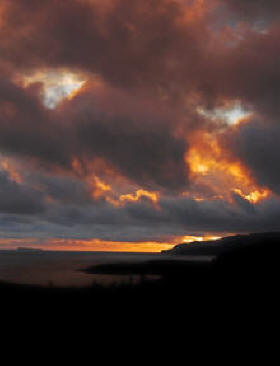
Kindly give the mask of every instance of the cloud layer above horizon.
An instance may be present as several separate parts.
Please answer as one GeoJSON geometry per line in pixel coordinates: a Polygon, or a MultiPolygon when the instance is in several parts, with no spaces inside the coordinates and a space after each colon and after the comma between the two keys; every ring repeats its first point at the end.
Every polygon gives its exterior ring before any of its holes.
{"type": "Polygon", "coordinates": [[[280,172],[278,168],[280,153],[279,97],[280,93],[280,6],[277,0],[105,0],[101,2],[97,0],[0,0],[0,238],[21,238],[85,240],[95,239],[113,242],[148,242],[171,243],[185,236],[222,235],[232,233],[280,230],[280,172]]]}

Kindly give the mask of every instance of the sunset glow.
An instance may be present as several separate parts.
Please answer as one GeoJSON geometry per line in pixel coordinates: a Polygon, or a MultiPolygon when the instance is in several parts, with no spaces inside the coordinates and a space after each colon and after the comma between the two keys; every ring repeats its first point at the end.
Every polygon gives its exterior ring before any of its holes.
{"type": "Polygon", "coordinates": [[[216,236],[186,236],[182,238],[182,242],[185,243],[201,242],[208,241],[215,241],[221,238],[222,237],[216,236]]]}
{"type": "Polygon", "coordinates": [[[174,244],[159,242],[150,242],[146,241],[142,242],[127,242],[105,241],[97,239],[86,240],[64,239],[48,239],[40,240],[32,238],[30,239],[19,239],[9,238],[9,239],[0,239],[0,250],[15,249],[22,247],[27,248],[35,248],[53,251],[53,250],[64,251],[80,251],[89,252],[93,251],[100,252],[106,251],[113,252],[140,252],[155,253],[170,249],[175,246],[174,244]]]}
{"type": "Polygon", "coordinates": [[[140,189],[135,192],[135,194],[129,194],[121,195],[119,198],[120,201],[129,201],[134,202],[139,200],[143,197],[145,197],[152,201],[152,202],[156,204],[158,201],[158,197],[157,193],[145,191],[145,190],[140,189]]]}
{"type": "Polygon", "coordinates": [[[275,1],[209,0],[97,0],[39,1],[1,0],[0,11],[0,233],[1,245],[14,248],[18,240],[37,247],[71,250],[158,251],[181,243],[202,242],[233,234],[279,230],[280,200],[280,176],[278,169],[280,154],[280,139],[278,89],[280,70],[278,66],[280,30],[280,5],[275,1]]]}
{"type": "Polygon", "coordinates": [[[184,237],[177,237],[171,238],[165,242],[156,241],[130,242],[124,242],[108,241],[97,239],[84,240],[70,239],[61,239],[57,238],[49,239],[43,239],[39,240],[35,238],[25,239],[20,239],[12,238],[0,240],[0,249],[15,249],[19,247],[34,248],[41,248],[45,250],[92,251],[128,252],[147,252],[156,253],[173,248],[176,244],[183,243],[191,243],[209,241],[214,241],[221,238],[217,236],[186,236],[184,237]]]}
{"type": "MultiPolygon", "coordinates": [[[[270,192],[269,190],[257,185],[241,162],[228,160],[227,156],[213,136],[207,134],[199,137],[200,143],[191,147],[186,157],[186,162],[189,166],[192,174],[195,181],[207,184],[211,186],[213,193],[219,195],[225,199],[231,200],[230,192],[234,192],[254,204],[255,204],[269,196],[270,192]]],[[[197,142],[195,138],[193,142],[197,142]]]]}

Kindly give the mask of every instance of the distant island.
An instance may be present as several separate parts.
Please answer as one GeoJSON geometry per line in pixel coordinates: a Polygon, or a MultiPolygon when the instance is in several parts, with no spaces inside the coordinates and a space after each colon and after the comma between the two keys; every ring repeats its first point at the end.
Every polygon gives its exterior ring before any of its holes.
{"type": "MultiPolygon", "coordinates": [[[[150,304],[152,299],[153,304],[157,302],[161,304],[180,304],[187,299],[187,304],[195,304],[195,306],[202,306],[205,312],[213,303],[216,309],[220,309],[227,304],[243,304],[248,300],[252,307],[261,301],[271,303],[273,298],[278,299],[278,293],[280,273],[279,259],[280,255],[280,232],[258,233],[226,237],[215,241],[199,242],[178,244],[172,249],[150,257],[143,261],[130,260],[110,261],[103,263],[94,262],[86,268],[77,268],[76,270],[92,276],[92,286],[80,288],[72,287],[53,287],[51,280],[49,286],[27,285],[0,282],[0,289],[1,295],[10,298],[15,296],[33,299],[42,298],[61,299],[65,296],[67,303],[84,298],[88,302],[95,305],[97,300],[102,306],[113,301],[120,300],[127,305],[134,299],[139,304],[143,299],[150,304]],[[95,280],[95,275],[124,276],[118,283],[109,285],[98,284],[95,280]]],[[[43,253],[42,249],[19,247],[15,252],[24,253],[43,253]]],[[[28,270],[32,271],[32,267],[28,270]]]]}

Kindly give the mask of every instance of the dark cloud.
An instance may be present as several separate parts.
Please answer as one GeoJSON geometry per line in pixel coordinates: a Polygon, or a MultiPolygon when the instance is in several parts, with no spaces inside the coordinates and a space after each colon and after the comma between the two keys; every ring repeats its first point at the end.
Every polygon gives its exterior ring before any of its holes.
{"type": "Polygon", "coordinates": [[[72,176],[51,175],[43,174],[35,174],[33,171],[33,174],[26,177],[26,182],[27,184],[35,187],[43,193],[47,197],[51,200],[53,204],[77,204],[82,205],[88,203],[91,199],[85,182],[72,176]]]}
{"type": "MultiPolygon", "coordinates": [[[[99,2],[72,0],[63,3],[56,0],[47,1],[43,0],[35,5],[33,1],[25,1],[3,2],[7,9],[3,18],[5,26],[0,39],[1,58],[14,65],[17,70],[40,68],[66,68],[98,74],[109,83],[122,88],[145,88],[145,92],[153,96],[160,95],[174,99],[196,92],[200,93],[206,98],[205,103],[212,101],[217,96],[226,96],[230,98],[247,97],[247,94],[259,92],[262,97],[270,98],[264,90],[273,88],[278,78],[278,66],[277,48],[279,36],[277,29],[267,36],[246,28],[246,34],[236,37],[234,28],[230,33],[223,31],[221,39],[211,30],[212,15],[208,17],[207,4],[203,5],[205,14],[187,21],[188,9],[186,13],[180,2],[173,0],[160,0],[136,1],[122,0],[114,1],[112,6],[105,12],[99,2]],[[237,43],[236,47],[227,47],[233,43],[237,43]]],[[[263,8],[263,12],[279,13],[273,8],[280,5],[275,1],[229,1],[224,2],[241,12],[263,8]]]]}
{"type": "Polygon", "coordinates": [[[1,215],[1,231],[4,236],[12,232],[14,237],[65,238],[87,239],[96,238],[111,241],[163,241],[175,237],[193,234],[210,233],[259,232],[279,230],[280,201],[276,198],[270,199],[260,204],[253,210],[244,209],[242,204],[233,205],[221,200],[198,202],[184,198],[166,198],[160,202],[161,211],[153,208],[144,203],[131,203],[121,208],[113,207],[104,203],[100,205],[93,204],[85,206],[61,206],[54,208],[50,207],[45,213],[27,220],[23,220],[21,215],[1,215]]]}
{"type": "Polygon", "coordinates": [[[141,1],[118,0],[105,12],[101,11],[102,7],[99,2],[71,0],[64,2],[43,0],[35,5],[33,1],[4,2],[6,9],[4,20],[5,27],[0,38],[0,45],[1,57],[17,68],[28,69],[36,67],[67,67],[97,73],[110,83],[123,87],[139,87],[148,86],[156,91],[160,89],[172,89],[181,78],[183,72],[185,84],[191,85],[195,76],[205,65],[201,65],[203,53],[209,34],[203,22],[199,20],[186,23],[183,17],[183,9],[177,1],[171,0],[165,0],[157,1],[153,0],[141,1]],[[173,81],[170,86],[170,77],[173,81]]]}
{"type": "Polygon", "coordinates": [[[0,213],[21,214],[32,214],[32,215],[41,213],[45,211],[44,197],[41,193],[27,186],[17,184],[17,183],[10,180],[6,174],[0,171],[0,213]]]}
{"type": "Polygon", "coordinates": [[[48,113],[43,107],[38,98],[30,91],[17,86],[10,81],[0,77],[0,149],[9,153],[14,153],[20,156],[40,159],[42,164],[47,163],[69,166],[70,163],[69,156],[65,148],[62,146],[67,140],[62,142],[60,138],[63,134],[60,127],[55,121],[51,119],[48,113]]]}
{"type": "Polygon", "coordinates": [[[279,1],[275,0],[225,0],[225,4],[227,4],[230,8],[233,11],[243,20],[260,20],[262,21],[267,20],[278,19],[280,15],[280,6],[279,1]]]}
{"type": "Polygon", "coordinates": [[[184,162],[184,154],[187,148],[185,140],[175,136],[172,126],[152,115],[146,114],[146,121],[136,116],[128,115],[109,115],[103,110],[95,106],[93,97],[79,96],[79,102],[75,101],[73,107],[70,101],[60,115],[46,111],[37,99],[12,83],[1,80],[0,85],[0,106],[4,112],[0,116],[0,147],[3,151],[25,157],[33,158],[43,166],[71,170],[74,157],[80,160],[85,165],[96,158],[103,158],[115,167],[120,173],[144,186],[152,188],[181,189],[187,184],[187,169],[184,162]]]}
{"type": "Polygon", "coordinates": [[[231,99],[239,99],[252,108],[265,114],[271,119],[275,117],[279,112],[279,105],[278,101],[280,74],[279,66],[280,54],[278,51],[278,46],[280,31],[278,26],[266,34],[252,33],[243,36],[246,37],[235,47],[229,49],[224,53],[223,58],[217,59],[219,63],[219,73],[214,74],[218,82],[212,81],[212,94],[220,97],[222,96],[231,99]]]}
{"type": "Polygon", "coordinates": [[[110,118],[92,113],[76,124],[76,135],[80,144],[80,148],[84,156],[91,157],[103,157],[119,170],[119,172],[133,181],[144,187],[153,189],[162,187],[173,190],[181,189],[187,186],[188,180],[187,170],[184,160],[184,154],[187,149],[187,145],[184,139],[173,136],[172,128],[155,124],[153,120],[142,120],[136,117],[116,116],[110,118]]]}
{"type": "MultiPolygon", "coordinates": [[[[180,89],[181,73],[186,74],[187,84],[191,84],[200,62],[201,34],[207,37],[203,24],[183,24],[182,9],[177,2],[170,0],[140,2],[116,1],[109,11],[102,12],[97,2],[69,0],[66,4],[56,1],[43,1],[39,4],[24,0],[23,2],[3,2],[6,9],[4,20],[5,27],[0,40],[1,57],[16,67],[16,71],[45,67],[66,67],[96,73],[109,82],[120,87],[149,87],[147,94],[166,95],[165,90],[180,89]],[[178,62],[183,57],[184,61],[178,62]]],[[[165,119],[155,115],[139,116],[133,112],[108,116],[101,110],[96,112],[94,100],[85,103],[80,96],[79,114],[75,113],[76,104],[61,118],[45,112],[34,100],[29,101],[31,111],[21,107],[17,122],[19,134],[5,129],[0,146],[6,151],[38,158],[42,164],[58,165],[69,169],[74,156],[86,166],[85,161],[99,157],[104,158],[117,169],[119,173],[147,188],[179,190],[187,186],[188,180],[188,172],[184,162],[184,154],[187,149],[185,138],[175,137],[177,116],[168,124],[165,119]],[[76,122],[70,115],[71,111],[76,115],[76,122]],[[68,118],[74,123],[69,127],[68,118]]],[[[106,107],[111,108],[108,102],[106,107]]]]}
{"type": "Polygon", "coordinates": [[[253,121],[242,125],[239,128],[225,134],[222,139],[223,143],[248,167],[251,173],[259,184],[265,187],[269,187],[275,193],[280,194],[280,174],[278,169],[280,154],[280,148],[279,144],[280,138],[280,126],[277,124],[273,124],[257,121],[253,121]]]}
{"type": "MultiPolygon", "coordinates": [[[[279,199],[275,196],[254,206],[237,194],[229,194],[231,201],[211,200],[208,186],[193,182],[185,157],[192,145],[194,132],[203,131],[219,136],[224,155],[230,157],[229,161],[239,161],[248,168],[248,175],[262,187],[267,187],[277,195],[280,191],[280,176],[278,170],[280,132],[279,127],[280,60],[279,43],[280,30],[278,22],[280,6],[278,1],[245,0],[205,1],[203,7],[186,8],[186,2],[171,0],[123,0],[107,1],[107,8],[99,1],[83,0],[13,0],[2,0],[0,6],[0,151],[18,160],[26,174],[23,184],[12,182],[4,172],[0,176],[0,206],[3,230],[21,232],[25,235],[47,235],[73,237],[97,237],[110,240],[140,240],[199,232],[233,232],[264,231],[277,229],[280,206],[279,199]],[[35,82],[27,87],[23,85],[24,76],[32,76],[36,71],[48,73],[50,69],[61,73],[69,71],[82,75],[88,81],[77,95],[49,111],[42,103],[43,84],[35,82]],[[135,190],[138,188],[161,191],[159,206],[155,208],[147,198],[115,208],[102,197],[93,197],[90,188],[94,189],[97,159],[110,171],[110,184],[120,177],[135,190]],[[210,112],[221,106],[231,105],[238,101],[254,115],[250,121],[225,130],[225,123],[200,115],[197,110],[205,108],[210,112]],[[191,182],[207,200],[199,202],[181,196],[181,191],[188,190],[191,182]],[[226,16],[217,26],[219,12],[226,16]],[[77,161],[80,170],[72,164],[77,161]]],[[[195,2],[190,0],[187,5],[194,6],[195,2]]]]}

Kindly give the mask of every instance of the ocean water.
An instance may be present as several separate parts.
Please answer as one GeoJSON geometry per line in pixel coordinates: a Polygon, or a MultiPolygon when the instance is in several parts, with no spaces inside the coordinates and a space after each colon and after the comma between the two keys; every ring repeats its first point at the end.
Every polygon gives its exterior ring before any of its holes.
{"type": "Polygon", "coordinates": [[[160,255],[157,254],[149,254],[89,252],[53,252],[49,251],[35,252],[0,251],[0,281],[22,284],[26,284],[46,286],[63,286],[80,287],[89,286],[95,283],[106,285],[122,282],[131,281],[131,276],[117,276],[98,274],[99,275],[88,274],[82,271],[82,270],[94,265],[127,262],[139,262],[152,259],[160,255]]]}
{"type": "MultiPolygon", "coordinates": [[[[167,259],[167,255],[140,253],[84,252],[54,252],[49,251],[35,252],[0,251],[0,281],[12,283],[61,287],[85,287],[96,283],[104,285],[110,285],[116,283],[132,281],[138,281],[140,276],[89,274],[82,271],[82,270],[95,265],[101,264],[142,262],[154,259],[167,259]]],[[[197,260],[199,257],[193,258],[189,257],[188,260],[197,260]]]]}

